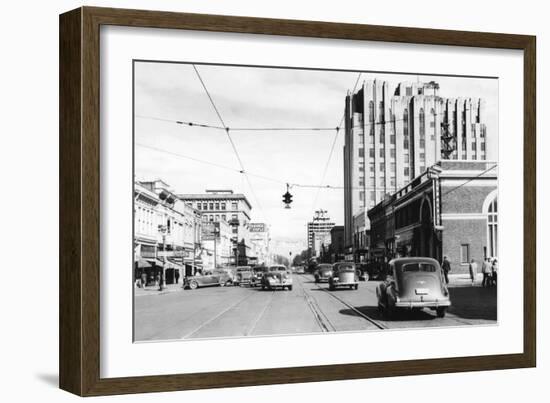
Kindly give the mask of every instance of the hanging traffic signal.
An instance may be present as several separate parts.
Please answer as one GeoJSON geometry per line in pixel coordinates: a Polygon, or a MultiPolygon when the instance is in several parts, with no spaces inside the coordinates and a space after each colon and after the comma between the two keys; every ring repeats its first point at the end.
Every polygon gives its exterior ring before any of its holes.
{"type": "Polygon", "coordinates": [[[292,202],[292,194],[290,194],[289,190],[289,186],[287,183],[287,191],[284,195],[283,193],[283,200],[282,200],[285,205],[285,208],[289,209],[292,202]]]}

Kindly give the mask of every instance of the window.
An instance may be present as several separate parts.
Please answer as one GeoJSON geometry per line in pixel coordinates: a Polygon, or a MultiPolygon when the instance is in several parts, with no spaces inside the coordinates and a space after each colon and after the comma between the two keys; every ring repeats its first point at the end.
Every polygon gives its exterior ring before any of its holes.
{"type": "Polygon", "coordinates": [[[410,172],[409,167],[405,167],[404,170],[404,176],[408,177],[410,174],[410,172]]]}
{"type": "Polygon", "coordinates": [[[236,214],[232,214],[232,220],[237,220],[238,219],[238,215],[236,214]]]}
{"type": "Polygon", "coordinates": [[[233,227],[232,229],[232,233],[235,234],[239,233],[238,232],[238,228],[237,227],[233,227]]]}
{"type": "Polygon", "coordinates": [[[365,193],[364,191],[360,191],[359,193],[359,197],[360,201],[364,202],[365,198],[365,193]]]}
{"type": "Polygon", "coordinates": [[[360,177],[359,180],[358,184],[360,185],[358,186],[362,186],[360,187],[364,186],[364,177],[360,177]]]}
{"type": "Polygon", "coordinates": [[[359,148],[358,151],[359,153],[359,157],[364,157],[364,148],[359,148]]]}
{"type": "Polygon", "coordinates": [[[406,137],[403,142],[403,148],[407,150],[409,149],[409,141],[406,137]]]}
{"type": "Polygon", "coordinates": [[[222,214],[221,217],[223,221],[227,221],[226,214],[222,214]]]}
{"type": "Polygon", "coordinates": [[[461,244],[460,249],[460,260],[461,264],[465,264],[469,263],[470,259],[469,250],[469,244],[461,244]]]}
{"type": "Polygon", "coordinates": [[[384,144],[385,142],[385,134],[383,133],[381,133],[379,139],[380,144],[384,144]]]}
{"type": "Polygon", "coordinates": [[[390,148],[390,156],[391,158],[395,158],[396,156],[396,151],[393,147],[391,150],[390,148]]]}
{"type": "Polygon", "coordinates": [[[425,153],[420,153],[419,155],[419,159],[421,160],[425,160],[425,153]]]}
{"type": "Polygon", "coordinates": [[[238,210],[238,204],[237,202],[233,202],[232,205],[232,210],[238,210]]]}
{"type": "Polygon", "coordinates": [[[498,253],[498,239],[497,235],[498,221],[498,209],[497,198],[495,197],[489,205],[487,216],[488,230],[488,256],[493,257],[497,257],[498,253]]]}
{"type": "Polygon", "coordinates": [[[210,210],[214,210],[214,203],[210,202],[212,203],[209,203],[209,208],[210,210]]]}
{"type": "Polygon", "coordinates": [[[390,163],[390,169],[391,173],[395,173],[396,171],[396,164],[397,163],[394,162],[390,163]]]}
{"type": "Polygon", "coordinates": [[[200,210],[201,210],[202,206],[202,204],[200,203],[197,204],[197,209],[200,210]]]}
{"type": "Polygon", "coordinates": [[[362,145],[364,144],[364,138],[363,134],[360,134],[359,137],[359,144],[362,145]]]}
{"type": "Polygon", "coordinates": [[[480,145],[481,151],[485,151],[485,142],[481,142],[480,145]]]}
{"type": "Polygon", "coordinates": [[[207,203],[203,203],[203,210],[207,210],[208,208],[208,207],[207,203]]]}
{"type": "Polygon", "coordinates": [[[403,134],[406,136],[408,136],[409,132],[408,112],[407,108],[404,109],[403,118],[403,134]]]}
{"type": "Polygon", "coordinates": [[[421,138],[419,141],[419,147],[421,148],[425,148],[425,139],[421,138]]]}
{"type": "Polygon", "coordinates": [[[476,151],[476,144],[477,143],[473,142],[472,141],[471,146],[472,151],[476,151]]]}
{"type": "Polygon", "coordinates": [[[424,138],[425,134],[425,116],[424,109],[422,108],[420,108],[419,117],[419,134],[421,139],[424,138]]]}
{"type": "Polygon", "coordinates": [[[375,152],[374,148],[370,148],[369,151],[369,157],[374,158],[375,156],[375,152]]]}
{"type": "Polygon", "coordinates": [[[385,156],[385,150],[382,148],[380,148],[379,152],[379,156],[382,158],[386,157],[385,156]]]}
{"type": "Polygon", "coordinates": [[[371,187],[375,187],[375,179],[376,178],[372,177],[370,178],[369,179],[369,186],[371,187]]]}
{"type": "Polygon", "coordinates": [[[369,172],[374,173],[375,171],[375,165],[374,163],[370,163],[369,166],[369,172]]]}
{"type": "Polygon", "coordinates": [[[409,163],[409,154],[404,154],[403,156],[403,160],[405,163],[409,163]]]}
{"type": "Polygon", "coordinates": [[[215,210],[219,210],[220,208],[220,204],[219,203],[215,203],[215,210]]]}
{"type": "Polygon", "coordinates": [[[390,144],[396,144],[396,136],[392,134],[391,136],[390,134],[390,144]]]}
{"type": "Polygon", "coordinates": [[[212,215],[209,216],[209,221],[212,222],[214,221],[214,216],[212,215]]]}
{"type": "Polygon", "coordinates": [[[395,187],[396,183],[396,181],[395,177],[390,177],[390,185],[391,187],[395,187]]]}
{"type": "Polygon", "coordinates": [[[385,169],[385,163],[383,162],[381,163],[380,164],[380,171],[384,171],[385,169]]]}
{"type": "Polygon", "coordinates": [[[221,204],[221,210],[226,210],[226,203],[224,202],[222,203],[221,204]]]}
{"type": "Polygon", "coordinates": [[[369,136],[369,144],[374,144],[374,136],[369,136]]]}

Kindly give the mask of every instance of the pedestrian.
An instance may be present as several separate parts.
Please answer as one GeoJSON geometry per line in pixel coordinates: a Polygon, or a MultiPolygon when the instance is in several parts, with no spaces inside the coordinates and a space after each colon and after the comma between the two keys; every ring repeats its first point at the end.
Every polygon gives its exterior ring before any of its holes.
{"type": "Polygon", "coordinates": [[[474,285],[476,276],[477,274],[477,263],[473,260],[475,259],[471,259],[469,266],[469,272],[472,286],[474,285]]]}
{"type": "Polygon", "coordinates": [[[482,287],[488,287],[491,285],[492,271],[492,265],[489,257],[486,257],[482,264],[482,275],[483,273],[482,287]]]}
{"type": "Polygon", "coordinates": [[[147,281],[147,274],[145,270],[143,270],[141,274],[141,288],[145,288],[147,281]]]}
{"type": "Polygon", "coordinates": [[[497,277],[498,267],[498,263],[496,258],[494,258],[491,266],[492,272],[491,284],[495,286],[497,285],[497,277]]]}
{"type": "Polygon", "coordinates": [[[176,284],[179,284],[180,273],[178,268],[177,270],[176,268],[175,273],[175,280],[176,284]]]}
{"type": "Polygon", "coordinates": [[[451,270],[451,266],[447,256],[444,256],[442,264],[442,267],[446,284],[449,284],[449,279],[448,275],[451,270]]]}

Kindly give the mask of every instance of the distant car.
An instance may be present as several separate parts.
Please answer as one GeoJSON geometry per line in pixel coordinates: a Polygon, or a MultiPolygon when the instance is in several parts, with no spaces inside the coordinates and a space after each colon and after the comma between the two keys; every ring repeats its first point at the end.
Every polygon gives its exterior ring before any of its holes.
{"type": "Polygon", "coordinates": [[[264,271],[261,282],[261,286],[264,291],[266,289],[271,290],[278,288],[292,290],[293,286],[293,282],[291,274],[284,265],[275,265],[273,266],[269,266],[266,271],[264,271]]]}
{"type": "Polygon", "coordinates": [[[239,266],[236,268],[236,272],[235,285],[246,285],[246,284],[250,285],[252,276],[253,274],[252,268],[249,266],[239,266]]]}
{"type": "Polygon", "coordinates": [[[344,287],[357,290],[358,288],[358,280],[357,269],[354,263],[346,262],[342,262],[333,264],[333,273],[329,280],[329,289],[334,290],[337,288],[344,288],[344,287]]]}
{"type": "Polygon", "coordinates": [[[445,282],[441,267],[435,259],[420,257],[412,257],[408,258],[398,258],[389,262],[389,275],[376,289],[379,309],[383,312],[386,317],[391,318],[397,309],[418,309],[429,308],[436,311],[437,317],[444,318],[447,308],[451,305],[450,294],[445,282]]]}
{"type": "Polygon", "coordinates": [[[294,273],[297,274],[303,274],[305,273],[305,269],[303,265],[298,265],[300,266],[296,266],[294,273]]]}
{"type": "Polygon", "coordinates": [[[318,265],[316,270],[314,273],[315,283],[328,282],[330,278],[331,277],[332,277],[333,268],[332,264],[324,264],[324,263],[318,265]]]}
{"type": "Polygon", "coordinates": [[[232,280],[229,274],[225,270],[219,269],[207,274],[201,275],[189,276],[184,278],[184,287],[192,290],[196,289],[200,287],[215,286],[224,286],[232,284],[232,280]]]}
{"type": "Polygon", "coordinates": [[[250,285],[253,287],[260,286],[262,277],[263,277],[264,272],[268,270],[268,267],[264,266],[256,266],[252,268],[252,275],[250,281],[250,285]]]}

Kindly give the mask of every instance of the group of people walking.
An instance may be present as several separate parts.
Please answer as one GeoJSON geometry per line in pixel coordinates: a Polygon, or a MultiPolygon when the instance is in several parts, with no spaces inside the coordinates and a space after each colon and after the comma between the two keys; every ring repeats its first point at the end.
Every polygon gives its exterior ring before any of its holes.
{"type": "MultiPolygon", "coordinates": [[[[487,257],[484,260],[481,267],[481,271],[483,275],[482,287],[489,287],[496,286],[497,284],[498,262],[496,258],[487,257]]],[[[474,286],[478,271],[478,264],[472,258],[469,264],[469,271],[470,279],[472,284],[474,286]]],[[[451,269],[450,263],[447,257],[448,256],[444,256],[443,261],[441,266],[443,270],[444,277],[447,284],[449,283],[449,273],[451,269]]]]}
{"type": "MultiPolygon", "coordinates": [[[[497,284],[498,262],[496,258],[486,257],[482,263],[481,270],[483,277],[482,283],[482,287],[489,287],[496,286],[497,284]]],[[[478,265],[472,258],[469,264],[469,272],[472,285],[474,285],[478,269],[478,265]]]]}

